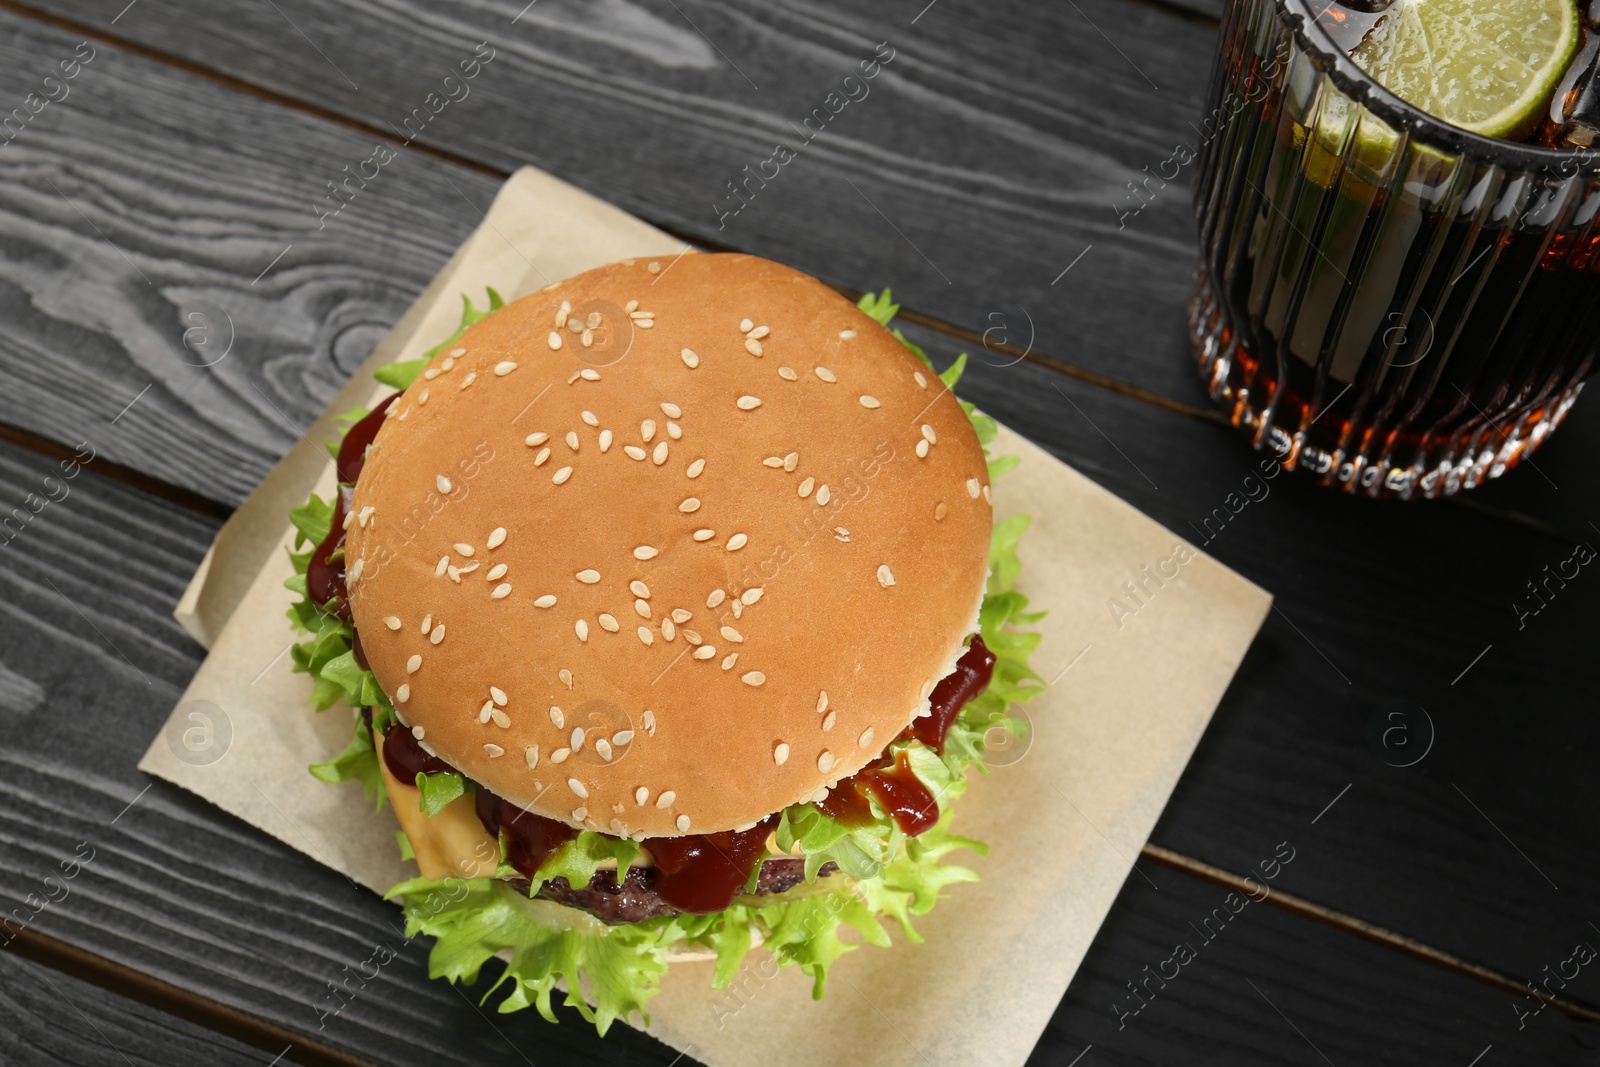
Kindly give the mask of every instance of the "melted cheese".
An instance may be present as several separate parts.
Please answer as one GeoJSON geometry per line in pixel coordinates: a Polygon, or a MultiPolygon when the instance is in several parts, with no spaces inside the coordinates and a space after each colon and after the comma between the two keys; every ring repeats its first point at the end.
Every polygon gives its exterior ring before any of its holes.
{"type": "Polygon", "coordinates": [[[484,829],[476,814],[473,795],[469,792],[449,803],[431,818],[420,808],[420,792],[414,784],[402,782],[392,774],[382,756],[383,735],[376,732],[375,739],[379,766],[397,818],[410,843],[423,877],[436,880],[451,876],[471,878],[493,877],[498,864],[499,844],[484,829]]]}

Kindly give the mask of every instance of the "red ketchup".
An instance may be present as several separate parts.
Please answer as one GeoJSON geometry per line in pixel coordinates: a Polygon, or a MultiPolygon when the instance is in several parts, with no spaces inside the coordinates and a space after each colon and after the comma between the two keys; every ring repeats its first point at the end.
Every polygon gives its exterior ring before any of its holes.
{"type": "Polygon", "coordinates": [[[478,784],[475,801],[476,811],[480,821],[491,836],[504,837],[507,863],[532,882],[539,867],[565,843],[577,837],[578,831],[570,826],[523,809],[501,798],[478,784]]]}
{"type": "MultiPolygon", "coordinates": [[[[872,820],[869,793],[890,814],[903,832],[914,837],[932,827],[939,819],[937,800],[911,769],[904,750],[894,758],[882,758],[838,783],[815,807],[845,825],[864,825],[872,820]]],[[[962,708],[989,686],[996,658],[984,645],[980,636],[975,636],[953,672],[940,681],[930,696],[930,714],[916,719],[900,737],[913,738],[941,753],[946,735],[962,708]]]]}
{"type": "Polygon", "coordinates": [[[353,488],[364,464],[366,451],[375,438],[384,421],[387,411],[400,394],[396,393],[381,402],[374,410],[351,427],[341,444],[336,461],[339,484],[329,535],[314,551],[307,568],[307,590],[310,600],[319,607],[326,607],[330,600],[336,600],[333,611],[345,621],[350,621],[343,559],[330,559],[345,541],[344,521],[348,511],[353,488]]]}
{"type": "Polygon", "coordinates": [[[693,913],[713,913],[727,908],[735,895],[748,883],[755,864],[763,857],[767,837],[777,825],[778,817],[775,813],[748,830],[645,840],[644,844],[654,858],[657,874],[653,887],[664,901],[681,911],[693,913]]]}

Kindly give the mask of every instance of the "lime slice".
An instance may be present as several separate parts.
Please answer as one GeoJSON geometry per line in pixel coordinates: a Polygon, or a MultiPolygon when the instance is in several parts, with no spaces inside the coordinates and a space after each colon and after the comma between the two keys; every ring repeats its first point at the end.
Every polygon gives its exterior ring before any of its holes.
{"type": "Polygon", "coordinates": [[[1486,136],[1519,139],[1537,125],[1578,44],[1581,24],[1574,0],[1397,0],[1351,54],[1352,59],[1379,83],[1409,103],[1446,122],[1486,136]]]}

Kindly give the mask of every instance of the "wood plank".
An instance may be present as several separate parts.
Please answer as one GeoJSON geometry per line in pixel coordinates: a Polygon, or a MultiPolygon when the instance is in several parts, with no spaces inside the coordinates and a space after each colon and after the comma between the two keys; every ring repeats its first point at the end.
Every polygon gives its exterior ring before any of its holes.
{"type": "MultiPolygon", "coordinates": [[[[85,441],[102,457],[213,500],[236,505],[322,408],[479,219],[464,195],[486,205],[497,182],[412,152],[385,169],[383,183],[321,231],[310,209],[327,174],[371,154],[371,138],[98,44],[82,66],[65,99],[48,105],[0,153],[0,317],[8,324],[0,340],[6,387],[0,394],[0,422],[73,446],[85,441]]],[[[0,99],[20,99],[76,50],[80,39],[0,11],[0,99]]]]}
{"type": "MultiPolygon", "coordinates": [[[[530,161],[655,223],[702,241],[762,253],[854,290],[893,286],[909,305],[981,334],[1006,314],[1019,334],[1031,316],[1037,349],[1173,397],[1198,396],[1187,360],[1170,344],[1188,293],[1195,230],[1187,186],[1172,182],[1130,221],[1118,213],[1135,202],[1127,184],[1194,138],[1216,47],[1211,23],[1124,0],[1083,0],[1065,5],[872,4],[843,0],[821,5],[732,5],[710,0],[591,6],[572,3],[358,2],[330,10],[309,0],[224,10],[193,0],[144,0],[108,32],[404,140],[404,122],[481,41],[495,54],[462,98],[422,125],[416,142],[504,172],[530,161]],[[834,116],[802,125],[884,40],[895,57],[834,116]],[[796,155],[753,179],[781,139],[796,155]],[[747,182],[749,203],[737,212],[729,184],[747,182]],[[1062,273],[1091,244],[1078,268],[1062,273]]],[[[66,0],[47,9],[107,31],[97,0],[66,0]]],[[[308,212],[348,154],[311,169],[304,182],[308,212]]]]}
{"type": "Polygon", "coordinates": [[[7,952],[0,952],[0,1031],[5,1034],[6,1062],[13,1067],[59,1067],[62,1063],[83,1067],[260,1067],[269,1057],[243,1044],[7,952]]]}

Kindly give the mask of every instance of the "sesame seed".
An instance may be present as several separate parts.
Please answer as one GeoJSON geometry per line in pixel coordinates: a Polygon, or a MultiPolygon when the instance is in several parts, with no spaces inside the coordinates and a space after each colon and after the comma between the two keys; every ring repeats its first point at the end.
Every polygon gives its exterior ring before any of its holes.
{"type": "Polygon", "coordinates": [[[464,557],[472,557],[475,552],[474,548],[470,544],[462,543],[455,543],[453,547],[456,553],[464,557]]]}
{"type": "Polygon", "coordinates": [[[721,604],[726,597],[725,591],[719,588],[712,591],[708,596],[706,603],[707,608],[714,608],[721,604]]]}
{"type": "Polygon", "coordinates": [[[853,339],[856,335],[856,331],[849,329],[845,329],[840,332],[839,337],[845,340],[853,339]]]}
{"type": "Polygon", "coordinates": [[[596,311],[592,311],[586,318],[585,323],[590,329],[599,328],[603,322],[603,318],[600,312],[596,311]]]}
{"type": "Polygon", "coordinates": [[[552,752],[550,758],[551,763],[560,765],[571,755],[570,749],[563,747],[552,752]]]}
{"type": "Polygon", "coordinates": [[[856,739],[856,747],[871,750],[872,746],[872,727],[869,726],[861,732],[861,736],[856,739]]]}
{"type": "Polygon", "coordinates": [[[789,745],[781,742],[775,746],[773,753],[773,757],[775,764],[780,766],[784,765],[787,761],[790,751],[789,745]]]}
{"type": "Polygon", "coordinates": [[[757,671],[752,671],[742,675],[742,681],[753,687],[757,687],[762,685],[766,679],[764,673],[757,671]]]}
{"type": "Polygon", "coordinates": [[[759,357],[763,355],[763,348],[760,342],[756,339],[747,337],[744,343],[744,347],[751,355],[759,357]]]}
{"type": "Polygon", "coordinates": [[[671,613],[671,617],[674,622],[680,624],[687,622],[692,618],[692,613],[685,609],[681,608],[674,608],[671,613]]]}
{"type": "Polygon", "coordinates": [[[634,731],[630,729],[617,732],[611,739],[611,744],[620,747],[624,747],[632,742],[634,735],[634,731]]]}
{"type": "Polygon", "coordinates": [[[664,639],[669,642],[674,641],[676,634],[676,626],[670,618],[664,618],[661,623],[661,631],[664,639]]]}
{"type": "Polygon", "coordinates": [[[669,451],[669,446],[667,441],[663,440],[656,445],[652,455],[652,460],[655,465],[659,466],[665,463],[668,457],[669,451]]]}
{"type": "Polygon", "coordinates": [[[558,729],[564,728],[564,714],[562,710],[559,706],[551,706],[549,713],[549,717],[553,725],[558,729]]]}
{"type": "Polygon", "coordinates": [[[834,373],[826,367],[818,366],[814,371],[817,377],[827,383],[835,383],[837,379],[834,373]]]}
{"type": "Polygon", "coordinates": [[[648,602],[642,599],[636,599],[634,606],[637,614],[643,618],[647,619],[651,618],[651,610],[648,602]]]}
{"type": "Polygon", "coordinates": [[[637,804],[642,806],[648,801],[649,795],[649,788],[641,786],[636,789],[634,796],[637,804]]]}
{"type": "Polygon", "coordinates": [[[946,503],[942,501],[936,505],[934,513],[935,521],[942,521],[948,512],[948,508],[946,503]]]}
{"type": "Polygon", "coordinates": [[[421,406],[425,405],[430,395],[430,390],[427,388],[423,388],[420,393],[417,400],[417,405],[421,406]]]}
{"type": "Polygon", "coordinates": [[[635,558],[642,561],[649,560],[655,557],[659,554],[659,550],[651,546],[646,545],[642,545],[637,547],[632,551],[635,558]]]}
{"type": "Polygon", "coordinates": [[[778,368],[778,373],[781,378],[788,381],[798,381],[798,373],[791,368],[785,366],[778,368]]]}
{"type": "Polygon", "coordinates": [[[441,372],[439,368],[430,367],[423,372],[423,379],[427,381],[431,381],[438,377],[441,372]]]}
{"type": "Polygon", "coordinates": [[[715,647],[710,645],[699,645],[692,654],[693,658],[699,660],[706,660],[712,658],[716,653],[715,647]]]}
{"type": "Polygon", "coordinates": [[[887,564],[882,564],[878,569],[876,573],[877,579],[880,585],[885,588],[893,587],[896,583],[892,572],[887,564]]]}
{"type": "Polygon", "coordinates": [[[836,721],[837,713],[834,711],[830,711],[825,716],[822,723],[822,728],[823,732],[830,732],[836,721]]]}
{"type": "Polygon", "coordinates": [[[481,723],[487,723],[495,709],[492,699],[485,702],[480,709],[478,720],[481,723]]]}
{"type": "Polygon", "coordinates": [[[570,690],[573,684],[573,676],[571,671],[563,668],[558,672],[558,676],[563,683],[570,690]]]}
{"type": "Polygon", "coordinates": [[[581,806],[571,811],[571,819],[576,822],[581,822],[585,821],[588,815],[588,810],[585,806],[581,806]]]}
{"type": "Polygon", "coordinates": [[[598,621],[602,628],[610,632],[619,632],[620,625],[613,615],[607,613],[603,613],[598,616],[598,621]]]}
{"type": "Polygon", "coordinates": [[[841,526],[842,527],[835,527],[834,530],[836,535],[844,540],[848,541],[850,534],[849,530],[841,526]]]}
{"type": "Polygon", "coordinates": [[[819,715],[827,709],[829,701],[826,691],[820,691],[818,701],[816,707],[816,711],[819,715]]]}
{"type": "Polygon", "coordinates": [[[565,436],[566,442],[571,450],[578,451],[580,447],[579,437],[575,431],[569,431],[565,436]]]}
{"type": "Polygon", "coordinates": [[[476,379],[476,372],[469,372],[458,387],[458,391],[463,390],[472,384],[476,379]]]}
{"type": "Polygon", "coordinates": [[[921,433],[925,440],[930,444],[937,444],[937,433],[931,425],[924,423],[921,427],[921,433]]]}
{"type": "Polygon", "coordinates": [[[708,528],[703,528],[694,532],[693,537],[694,541],[702,542],[710,539],[715,536],[715,531],[708,528]]]}
{"type": "Polygon", "coordinates": [[[633,580],[630,584],[630,590],[638,597],[648,600],[651,594],[648,585],[640,580],[633,580]]]}
{"type": "Polygon", "coordinates": [[[750,395],[742,395],[736,402],[736,406],[742,410],[752,410],[761,404],[760,399],[750,395]]]}
{"type": "Polygon", "coordinates": [[[580,642],[585,642],[588,640],[589,630],[587,621],[583,619],[578,619],[575,624],[575,631],[580,642]]]}
{"type": "Polygon", "coordinates": [[[748,334],[754,327],[754,324],[752,320],[748,318],[742,318],[739,324],[740,332],[748,334]]]}
{"type": "Polygon", "coordinates": [[[683,513],[691,513],[697,511],[700,506],[699,498],[689,497],[679,504],[678,510],[683,513]]]}
{"type": "Polygon", "coordinates": [[[609,429],[603,429],[599,436],[599,448],[602,453],[607,452],[613,442],[613,432],[609,429]]]}
{"type": "Polygon", "coordinates": [[[826,505],[831,498],[831,490],[825,483],[818,488],[815,499],[818,505],[826,505]]]}
{"type": "Polygon", "coordinates": [[[399,630],[402,624],[400,619],[394,616],[389,616],[384,619],[385,626],[390,630],[393,631],[399,630]]]}
{"type": "Polygon", "coordinates": [[[441,643],[445,636],[446,631],[444,623],[438,623],[432,630],[429,635],[429,640],[431,644],[437,645],[441,643]]]}
{"type": "Polygon", "coordinates": [[[451,492],[452,486],[450,479],[443,475],[436,476],[436,486],[439,492],[447,495],[451,492]]]}
{"type": "Polygon", "coordinates": [[[772,468],[781,468],[784,463],[782,457],[772,456],[763,460],[763,465],[772,468]]]}
{"type": "Polygon", "coordinates": [[[640,328],[647,329],[653,328],[655,321],[651,318],[636,318],[633,323],[640,328]]]}
{"type": "Polygon", "coordinates": [[[680,832],[687,832],[691,825],[689,816],[681,814],[677,818],[675,824],[680,832]]]}
{"type": "Polygon", "coordinates": [[[507,696],[504,691],[496,686],[491,685],[489,688],[491,698],[495,704],[504,707],[507,703],[507,696]]]}
{"type": "Polygon", "coordinates": [[[652,419],[644,419],[641,424],[641,438],[645,443],[649,443],[654,437],[656,430],[656,422],[652,419]]]}
{"type": "Polygon", "coordinates": [[[510,724],[509,716],[502,710],[497,708],[491,711],[491,717],[495,725],[503,729],[509,728],[510,724]]]}
{"type": "Polygon", "coordinates": [[[490,581],[494,581],[499,579],[508,571],[508,564],[501,563],[496,565],[486,573],[486,580],[490,581]]]}
{"type": "Polygon", "coordinates": [[[573,469],[570,465],[564,466],[556,471],[552,477],[552,482],[556,485],[561,485],[570,479],[573,469]]]}
{"type": "Polygon", "coordinates": [[[653,274],[661,272],[661,264],[657,261],[652,261],[647,264],[647,270],[653,274]]]}
{"type": "Polygon", "coordinates": [[[992,504],[992,500],[989,486],[985,485],[982,491],[984,499],[986,503],[992,504]]]}
{"type": "Polygon", "coordinates": [[[575,727],[571,735],[571,747],[574,752],[581,751],[585,740],[586,732],[584,728],[580,727],[575,727]]]}
{"type": "Polygon", "coordinates": [[[876,409],[881,406],[881,402],[874,396],[864,394],[858,399],[862,406],[869,409],[876,409]]]}
{"type": "Polygon", "coordinates": [[[653,644],[653,633],[648,626],[639,626],[636,631],[641,642],[647,646],[653,644]]]}
{"type": "Polygon", "coordinates": [[[613,755],[612,748],[610,742],[603,738],[595,740],[594,747],[596,753],[600,755],[602,759],[608,762],[612,761],[613,755]]]}
{"type": "Polygon", "coordinates": [[[455,566],[449,566],[447,569],[447,575],[452,582],[460,585],[462,570],[455,566]]]}
{"type": "Polygon", "coordinates": [[[641,721],[649,734],[653,737],[656,729],[654,711],[646,709],[643,713],[641,721]]]}
{"type": "Polygon", "coordinates": [[[512,590],[511,583],[499,583],[491,592],[491,598],[496,599],[502,599],[509,595],[512,590]]]}
{"type": "Polygon", "coordinates": [[[624,449],[625,454],[637,461],[641,461],[645,459],[647,455],[646,451],[642,448],[634,445],[626,445],[624,449]]]}
{"type": "Polygon", "coordinates": [[[736,619],[741,618],[744,606],[741,600],[736,599],[731,602],[731,607],[732,613],[736,619]]]}
{"type": "Polygon", "coordinates": [[[368,522],[375,511],[374,506],[365,506],[360,511],[358,517],[358,525],[363,528],[367,527],[368,522]]]}
{"type": "Polygon", "coordinates": [[[566,322],[572,311],[572,306],[569,300],[563,300],[557,313],[554,322],[558,327],[566,322]]]}
{"type": "Polygon", "coordinates": [[[815,478],[808,476],[799,485],[797,489],[798,495],[802,498],[809,496],[815,484],[815,478]]]}
{"type": "Polygon", "coordinates": [[[486,547],[491,550],[499,547],[506,540],[507,532],[504,527],[498,527],[491,531],[486,540],[486,547]]]}
{"type": "Polygon", "coordinates": [[[721,636],[725,639],[737,643],[742,643],[744,639],[738,630],[730,626],[724,626],[720,628],[721,636]]]}
{"type": "Polygon", "coordinates": [[[601,380],[600,372],[592,368],[584,368],[579,373],[579,377],[587,381],[597,381],[601,380]]]}
{"type": "Polygon", "coordinates": [[[579,780],[575,778],[568,778],[567,783],[572,792],[581,798],[587,799],[589,795],[586,786],[579,780]]]}
{"type": "Polygon", "coordinates": [[[530,769],[536,769],[539,762],[539,749],[538,744],[525,748],[525,757],[527,764],[530,769]]]}
{"type": "Polygon", "coordinates": [[[535,599],[534,605],[539,608],[548,608],[554,606],[557,602],[557,596],[550,594],[545,594],[535,599]]]}
{"type": "Polygon", "coordinates": [[[593,344],[594,336],[592,328],[585,328],[580,335],[580,342],[584,348],[591,348],[593,344]]]}
{"type": "Polygon", "coordinates": [[[930,447],[929,443],[926,439],[918,440],[914,450],[917,458],[926,458],[929,453],[930,447]]]}
{"type": "Polygon", "coordinates": [[[980,484],[978,478],[969,478],[966,482],[966,486],[969,496],[974,499],[978,498],[980,494],[980,484]]]}
{"type": "Polygon", "coordinates": [[[697,477],[704,471],[705,461],[703,458],[699,458],[690,463],[686,471],[688,477],[692,479],[697,477]]]}
{"type": "Polygon", "coordinates": [[[496,376],[505,376],[509,374],[517,368],[517,363],[513,361],[503,361],[496,364],[494,368],[494,372],[496,376]]]}
{"type": "Polygon", "coordinates": [[[658,797],[655,806],[659,809],[665,809],[671,806],[677,797],[673,790],[668,790],[661,793],[658,797]]]}
{"type": "Polygon", "coordinates": [[[394,695],[395,702],[402,704],[408,700],[410,695],[410,685],[404,683],[399,686],[394,695]]]}
{"type": "Polygon", "coordinates": [[[591,411],[587,410],[580,411],[580,419],[586,424],[592,427],[599,427],[599,422],[598,417],[591,411]]]}
{"type": "Polygon", "coordinates": [[[817,766],[820,772],[827,773],[834,765],[835,761],[831,753],[825,751],[818,757],[817,766]]]}
{"type": "Polygon", "coordinates": [[[426,635],[432,628],[432,617],[431,614],[425,616],[420,627],[420,632],[426,635]]]}
{"type": "Polygon", "coordinates": [[[796,470],[798,462],[798,452],[791,452],[784,457],[783,464],[784,471],[791,473],[796,470]]]}
{"type": "Polygon", "coordinates": [[[565,323],[569,331],[573,333],[581,333],[584,328],[584,324],[575,316],[569,316],[565,323]]]}
{"type": "Polygon", "coordinates": [[[684,363],[691,369],[698,367],[700,359],[697,353],[686,347],[681,350],[680,355],[684,363]]]}
{"type": "Polygon", "coordinates": [[[504,754],[504,750],[501,746],[491,743],[485,743],[483,746],[485,752],[491,758],[498,758],[504,754]]]}
{"type": "Polygon", "coordinates": [[[576,573],[575,578],[585,584],[596,584],[601,580],[601,576],[599,572],[593,569],[586,569],[576,573]]]}
{"type": "Polygon", "coordinates": [[[547,343],[549,348],[553,350],[559,350],[562,346],[562,338],[558,331],[552,330],[547,337],[547,343]]]}
{"type": "Polygon", "coordinates": [[[663,402],[659,405],[661,410],[667,417],[675,419],[681,417],[682,413],[682,409],[676,404],[668,402],[663,402]]]}
{"type": "Polygon", "coordinates": [[[674,440],[681,439],[683,431],[680,425],[676,421],[668,420],[666,426],[667,432],[669,437],[674,440]]]}
{"type": "Polygon", "coordinates": [[[419,669],[422,664],[422,656],[419,654],[413,654],[408,659],[406,666],[406,670],[408,674],[414,673],[419,669]]]}
{"type": "Polygon", "coordinates": [[[548,460],[551,454],[551,448],[547,446],[541,449],[535,456],[534,463],[535,467],[542,466],[548,460]]]}
{"type": "Polygon", "coordinates": [[[747,336],[758,340],[767,337],[771,332],[768,326],[762,325],[754,328],[753,330],[747,331],[747,336]]]}
{"type": "Polygon", "coordinates": [[[364,558],[357,558],[348,570],[347,577],[347,582],[353,582],[359,579],[364,569],[364,558]]]}

